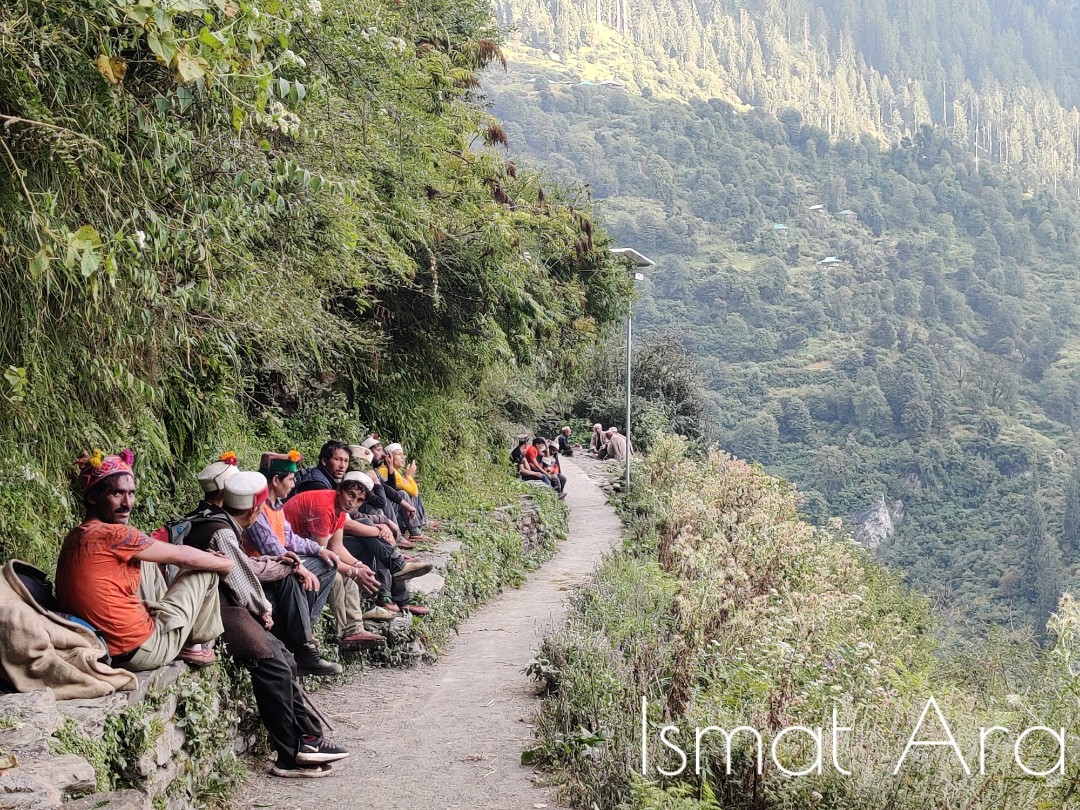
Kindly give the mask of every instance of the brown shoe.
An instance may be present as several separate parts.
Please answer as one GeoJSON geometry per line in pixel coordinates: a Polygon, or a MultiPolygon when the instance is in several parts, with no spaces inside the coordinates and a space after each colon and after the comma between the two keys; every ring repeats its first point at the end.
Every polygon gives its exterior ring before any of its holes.
{"type": "Polygon", "coordinates": [[[359,630],[341,639],[340,646],[342,650],[378,649],[386,646],[386,640],[383,636],[363,630],[359,630]]]}
{"type": "Polygon", "coordinates": [[[404,610],[413,615],[421,617],[429,615],[431,612],[430,608],[426,606],[418,604],[405,604],[404,610]]]}
{"type": "Polygon", "coordinates": [[[402,536],[397,542],[397,547],[400,549],[410,550],[416,548],[416,543],[410,539],[404,536],[402,536]]]}

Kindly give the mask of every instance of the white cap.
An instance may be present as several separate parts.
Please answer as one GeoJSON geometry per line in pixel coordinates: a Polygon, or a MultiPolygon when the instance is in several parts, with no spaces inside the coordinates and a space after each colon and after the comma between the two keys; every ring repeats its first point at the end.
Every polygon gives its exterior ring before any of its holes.
{"type": "Polygon", "coordinates": [[[238,466],[221,461],[216,461],[206,466],[196,476],[205,494],[222,490],[226,480],[239,472],[238,466]]]}
{"type": "Polygon", "coordinates": [[[369,493],[374,490],[374,482],[369,475],[361,471],[350,471],[345,474],[343,481],[357,481],[362,484],[369,493]]]}
{"type": "Polygon", "coordinates": [[[225,506],[238,510],[249,510],[258,506],[266,499],[268,492],[267,480],[262,473],[251,471],[234,473],[224,484],[224,493],[223,502],[225,506]]]}
{"type": "Polygon", "coordinates": [[[399,451],[403,451],[403,446],[399,443],[394,443],[387,445],[384,449],[386,454],[389,455],[399,451]]]}
{"type": "Polygon", "coordinates": [[[593,426],[593,430],[602,430],[602,424],[600,423],[595,423],[593,426]]]}
{"type": "Polygon", "coordinates": [[[361,447],[369,450],[375,446],[381,444],[381,440],[374,436],[369,436],[363,443],[362,441],[361,447]]]}
{"type": "Polygon", "coordinates": [[[373,454],[370,449],[361,445],[349,445],[350,452],[353,459],[369,463],[373,460],[373,454]]]}

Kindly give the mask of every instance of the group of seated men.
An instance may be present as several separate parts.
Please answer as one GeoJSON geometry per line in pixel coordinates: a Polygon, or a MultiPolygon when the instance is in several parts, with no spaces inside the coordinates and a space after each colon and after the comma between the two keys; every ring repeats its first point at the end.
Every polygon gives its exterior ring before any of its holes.
{"type": "Polygon", "coordinates": [[[561,429],[556,443],[540,436],[533,437],[523,434],[517,437],[516,444],[510,453],[510,460],[520,478],[526,481],[535,481],[551,486],[557,493],[560,500],[565,498],[566,477],[562,474],[558,460],[559,455],[572,456],[574,451],[571,439],[571,429],[567,426],[561,429]]]}
{"type": "Polygon", "coordinates": [[[99,451],[80,459],[77,487],[86,509],[85,518],[65,537],[56,568],[56,593],[61,609],[91,624],[104,637],[112,665],[135,671],[151,670],[178,659],[199,667],[217,660],[212,646],[220,637],[229,654],[250,672],[257,706],[277,756],[270,773],[283,777],[321,777],[348,753],[326,739],[297,679],[299,675],[340,674],[341,666],[322,657],[314,629],[325,604],[331,605],[342,650],[384,647],[385,636],[365,630],[364,621],[387,621],[404,612],[423,617],[429,609],[413,602],[404,582],[431,570],[432,566],[401,553],[427,539],[415,463],[406,464],[402,447],[371,436],[360,446],[331,441],[323,446],[317,466],[299,474],[300,453],[264,453],[257,471],[240,471],[235,454],[225,454],[197,474],[204,498],[189,515],[148,535],[128,524],[137,498],[131,451],[105,456],[99,451]]]}
{"type": "Polygon", "coordinates": [[[620,434],[617,427],[611,426],[605,430],[599,422],[593,425],[593,430],[590,440],[588,451],[590,455],[602,460],[607,459],[623,462],[626,460],[629,450],[626,437],[620,434]]]}

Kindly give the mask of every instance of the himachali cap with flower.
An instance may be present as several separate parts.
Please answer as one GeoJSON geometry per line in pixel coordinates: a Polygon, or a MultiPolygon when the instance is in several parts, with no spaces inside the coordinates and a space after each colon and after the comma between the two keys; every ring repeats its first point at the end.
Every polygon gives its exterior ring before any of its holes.
{"type": "Polygon", "coordinates": [[[343,481],[358,481],[369,492],[373,491],[374,487],[374,482],[369,475],[361,471],[349,471],[344,477],[343,481]]]}
{"type": "Polygon", "coordinates": [[[290,450],[288,454],[270,453],[264,453],[261,458],[259,468],[259,472],[288,474],[297,472],[299,463],[303,458],[302,454],[295,450],[290,450]]]}
{"type": "Polygon", "coordinates": [[[100,449],[94,449],[90,455],[84,454],[77,462],[79,469],[77,484],[80,493],[83,497],[91,490],[107,479],[119,475],[133,475],[132,468],[134,461],[133,452],[129,449],[125,449],[118,454],[105,456],[100,449]]]}
{"type": "Polygon", "coordinates": [[[390,455],[399,451],[403,451],[403,446],[399,443],[395,442],[385,447],[385,454],[390,455]]]}
{"type": "Polygon", "coordinates": [[[202,488],[205,493],[214,493],[222,490],[227,479],[238,473],[238,460],[234,453],[228,452],[221,455],[218,460],[206,466],[197,474],[197,478],[202,488]]]}
{"type": "Polygon", "coordinates": [[[361,445],[362,448],[370,450],[377,445],[381,445],[381,441],[378,436],[373,434],[367,438],[361,445]]]}
{"type": "Polygon", "coordinates": [[[372,450],[362,445],[349,445],[350,452],[353,459],[368,463],[372,462],[374,456],[372,450]]]}
{"type": "Polygon", "coordinates": [[[227,507],[238,510],[248,510],[258,507],[267,499],[268,489],[266,478],[262,473],[251,471],[245,472],[237,472],[228,478],[224,483],[223,503],[227,507]]]}

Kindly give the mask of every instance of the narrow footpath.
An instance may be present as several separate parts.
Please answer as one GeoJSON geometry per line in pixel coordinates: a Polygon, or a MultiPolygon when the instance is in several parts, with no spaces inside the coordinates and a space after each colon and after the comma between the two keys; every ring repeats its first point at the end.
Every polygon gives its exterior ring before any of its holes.
{"type": "Polygon", "coordinates": [[[520,765],[520,753],[533,744],[531,721],[538,707],[536,688],[523,672],[546,633],[565,619],[568,590],[587,580],[604,551],[621,536],[621,524],[600,488],[569,458],[562,466],[568,480],[569,530],[555,557],[530,576],[523,587],[506,592],[473,614],[436,663],[405,670],[375,669],[318,692],[316,699],[335,727],[334,740],[352,752],[350,757],[334,766],[335,774],[325,779],[292,781],[257,775],[241,791],[237,804],[244,807],[333,808],[371,808],[375,810],[443,810],[451,807],[472,810],[514,810],[558,806],[552,791],[536,786],[533,770],[520,765]]]}

